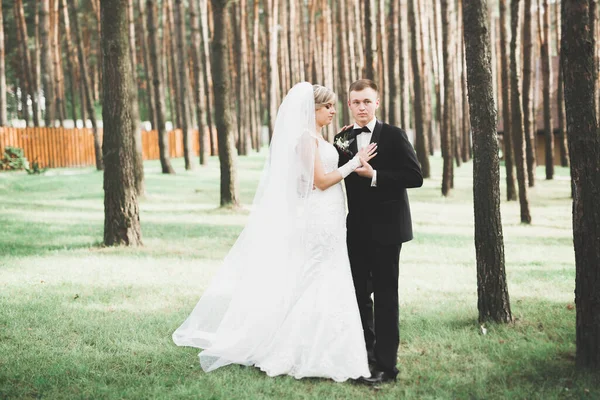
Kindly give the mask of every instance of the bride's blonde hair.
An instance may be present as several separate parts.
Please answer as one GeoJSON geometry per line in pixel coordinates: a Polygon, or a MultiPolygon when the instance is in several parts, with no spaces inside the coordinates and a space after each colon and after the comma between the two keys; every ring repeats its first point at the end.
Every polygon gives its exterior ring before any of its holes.
{"type": "Polygon", "coordinates": [[[326,87],[319,85],[313,85],[314,98],[315,106],[315,111],[323,107],[328,104],[333,104],[336,100],[336,94],[330,89],[326,87]]]}

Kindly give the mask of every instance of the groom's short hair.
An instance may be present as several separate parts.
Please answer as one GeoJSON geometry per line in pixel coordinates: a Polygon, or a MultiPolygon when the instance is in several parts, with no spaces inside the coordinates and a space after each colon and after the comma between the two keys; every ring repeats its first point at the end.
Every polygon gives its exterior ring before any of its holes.
{"type": "Polygon", "coordinates": [[[351,84],[349,89],[349,93],[353,91],[361,91],[367,88],[371,88],[372,89],[376,92],[378,93],[378,87],[375,82],[369,79],[359,79],[351,84]]]}

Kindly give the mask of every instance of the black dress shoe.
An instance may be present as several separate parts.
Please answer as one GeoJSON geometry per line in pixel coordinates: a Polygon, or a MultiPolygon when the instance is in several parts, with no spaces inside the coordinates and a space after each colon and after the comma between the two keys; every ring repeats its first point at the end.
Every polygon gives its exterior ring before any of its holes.
{"type": "Polygon", "coordinates": [[[362,377],[358,380],[361,383],[369,385],[375,385],[384,383],[389,382],[396,381],[396,376],[384,371],[377,370],[373,370],[371,377],[366,378],[362,377]]]}

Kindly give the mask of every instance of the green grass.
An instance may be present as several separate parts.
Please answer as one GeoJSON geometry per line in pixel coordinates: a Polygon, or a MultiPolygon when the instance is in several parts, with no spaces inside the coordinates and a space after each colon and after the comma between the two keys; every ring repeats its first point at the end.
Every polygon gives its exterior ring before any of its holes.
{"type": "MultiPolygon", "coordinates": [[[[487,325],[487,335],[481,335],[477,318],[476,279],[472,212],[471,163],[456,169],[455,188],[448,199],[440,196],[440,159],[432,159],[434,175],[421,189],[410,191],[416,238],[403,247],[401,258],[401,344],[398,358],[399,382],[377,389],[316,379],[269,378],[253,367],[228,366],[205,375],[199,367],[196,349],[175,347],[170,335],[192,309],[244,225],[249,212],[216,209],[219,202],[218,159],[212,158],[208,167],[184,173],[182,160],[175,160],[177,176],[162,176],[157,162],[146,162],[147,196],[140,202],[144,248],[102,248],[103,218],[102,174],[89,169],[50,170],[45,176],[30,176],[20,173],[0,173],[0,398],[35,398],[302,399],[397,398],[416,399],[510,399],[600,398],[599,376],[574,370],[575,336],[574,275],[568,171],[558,167],[556,181],[544,181],[541,166],[536,187],[529,192],[533,225],[520,225],[518,203],[502,201],[507,275],[515,323],[507,326],[487,325]]],[[[243,204],[250,205],[264,159],[264,153],[238,159],[240,193],[243,204]]]]}

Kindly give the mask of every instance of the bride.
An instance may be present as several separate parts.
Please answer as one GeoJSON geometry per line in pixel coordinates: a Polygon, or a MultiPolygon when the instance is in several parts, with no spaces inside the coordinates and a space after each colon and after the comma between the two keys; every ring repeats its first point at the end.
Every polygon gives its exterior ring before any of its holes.
{"type": "Polygon", "coordinates": [[[201,367],[207,372],[232,363],[258,367],[270,376],[286,374],[296,378],[313,377],[330,378],[338,382],[370,376],[364,339],[347,253],[345,221],[346,213],[341,180],[375,156],[375,144],[365,148],[346,164],[338,168],[338,151],[321,136],[322,128],[330,124],[335,113],[335,95],[329,88],[304,82],[295,85],[286,96],[279,108],[269,154],[254,201],[253,207],[247,224],[211,283],[188,318],[172,335],[176,345],[203,348],[199,355],[201,367]]]}

